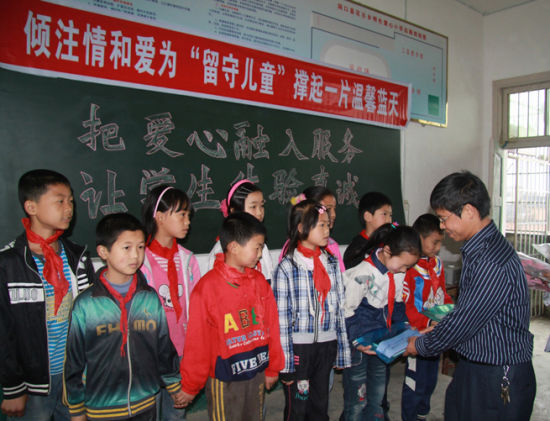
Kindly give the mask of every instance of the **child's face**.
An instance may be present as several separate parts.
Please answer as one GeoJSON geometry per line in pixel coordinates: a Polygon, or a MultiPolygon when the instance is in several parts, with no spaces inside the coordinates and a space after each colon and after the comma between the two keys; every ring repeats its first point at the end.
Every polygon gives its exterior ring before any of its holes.
{"type": "Polygon", "coordinates": [[[145,242],[144,232],[138,230],[136,231],[123,231],[118,237],[109,250],[104,246],[97,246],[98,255],[107,263],[107,271],[106,276],[109,281],[113,283],[125,283],[138,271],[144,260],[145,242]]]}
{"type": "Polygon", "coordinates": [[[419,256],[408,252],[403,252],[397,255],[392,255],[388,246],[383,247],[383,254],[384,258],[382,263],[385,265],[389,272],[394,273],[392,274],[404,273],[411,267],[415,265],[418,260],[419,256]]]}
{"type": "Polygon", "coordinates": [[[423,256],[431,258],[435,256],[439,253],[442,243],[443,238],[443,234],[436,231],[433,231],[428,235],[424,237],[420,236],[421,240],[422,252],[423,256]]]}
{"type": "Polygon", "coordinates": [[[320,214],[316,225],[309,232],[307,239],[301,242],[304,246],[313,250],[317,247],[325,247],[328,243],[330,232],[330,222],[328,212],[324,212],[320,214]]]}
{"type": "Polygon", "coordinates": [[[392,207],[389,205],[384,205],[379,208],[372,214],[367,211],[364,214],[364,219],[365,221],[367,234],[369,235],[381,226],[387,223],[392,223],[392,207]]]}
{"type": "Polygon", "coordinates": [[[263,222],[265,212],[264,207],[265,202],[264,199],[263,194],[260,190],[255,192],[251,193],[246,197],[244,207],[244,211],[252,215],[261,222],[263,222]]]}
{"type": "Polygon", "coordinates": [[[331,230],[334,226],[335,221],[336,217],[336,199],[334,196],[330,195],[325,197],[320,202],[327,210],[328,215],[329,215],[330,224],[330,228],[331,230]]]}
{"type": "Polygon", "coordinates": [[[188,209],[183,209],[179,211],[168,210],[165,212],[158,212],[156,217],[158,230],[156,235],[165,235],[172,238],[182,239],[186,237],[190,227],[190,213],[188,209]]]}
{"type": "Polygon", "coordinates": [[[262,234],[256,234],[249,239],[245,245],[241,245],[235,241],[230,243],[228,246],[228,252],[226,255],[226,263],[231,266],[241,271],[243,271],[245,267],[250,268],[255,268],[259,260],[261,259],[265,238],[262,234]]]}
{"type": "Polygon", "coordinates": [[[47,190],[37,201],[27,200],[24,204],[25,210],[31,220],[31,227],[33,231],[41,235],[44,233],[51,233],[56,230],[66,230],[69,226],[73,216],[73,196],[70,187],[64,184],[54,184],[49,186],[47,190]]]}

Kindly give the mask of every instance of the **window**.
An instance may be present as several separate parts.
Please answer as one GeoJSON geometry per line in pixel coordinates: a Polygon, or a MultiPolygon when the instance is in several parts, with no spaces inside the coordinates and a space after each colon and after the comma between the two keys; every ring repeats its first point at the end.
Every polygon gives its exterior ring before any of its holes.
{"type": "MultiPolygon", "coordinates": [[[[505,86],[500,89],[502,117],[500,145],[504,148],[516,148],[540,146],[550,146],[550,75],[547,74],[547,81],[543,76],[537,77],[535,82],[529,83],[523,83],[513,86],[505,86]]],[[[528,78],[523,81],[528,82],[528,78]]]]}

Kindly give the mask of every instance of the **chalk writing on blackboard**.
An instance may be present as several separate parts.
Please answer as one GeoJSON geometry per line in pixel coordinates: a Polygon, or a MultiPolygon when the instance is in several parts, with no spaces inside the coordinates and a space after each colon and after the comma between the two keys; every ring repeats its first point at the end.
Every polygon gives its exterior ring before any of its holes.
{"type": "Polygon", "coordinates": [[[345,155],[341,162],[342,163],[351,163],[351,162],[355,155],[363,152],[362,150],[350,144],[353,138],[353,134],[352,134],[350,129],[346,128],[343,140],[344,146],[337,152],[345,155]]]}
{"type": "Polygon", "coordinates": [[[209,199],[210,195],[214,194],[214,191],[212,187],[213,181],[209,174],[210,168],[203,164],[201,164],[201,177],[199,181],[194,174],[191,174],[191,184],[187,193],[192,200],[195,195],[200,199],[197,201],[192,201],[193,208],[196,210],[207,209],[219,209],[220,205],[219,200],[209,199]]]}
{"type": "MultiPolygon", "coordinates": [[[[216,141],[216,150],[207,147],[200,137],[196,130],[187,137],[187,142],[189,146],[193,146],[193,144],[196,144],[197,148],[207,155],[213,158],[223,159],[227,157],[226,151],[220,143],[216,141]]],[[[228,133],[225,131],[220,129],[216,129],[216,132],[226,143],[228,138],[228,133]]],[[[202,130],[205,136],[208,143],[211,144],[214,138],[211,132],[207,130],[202,130]]]]}
{"type": "MultiPolygon", "coordinates": [[[[116,189],[116,182],[117,172],[110,170],[106,170],[107,174],[107,204],[100,206],[103,191],[98,191],[93,187],[91,186],[85,189],[80,195],[79,198],[88,204],[88,215],[90,219],[96,219],[98,215],[98,208],[103,215],[120,212],[126,212],[129,210],[123,202],[119,202],[116,200],[125,196],[125,191],[116,189]]],[[[83,171],[80,172],[80,173],[85,185],[89,185],[93,183],[93,177],[89,174],[83,171]]]]}
{"type": "Polygon", "coordinates": [[[358,207],[359,202],[358,195],[355,189],[355,186],[359,180],[358,176],[354,176],[349,172],[347,172],[347,178],[345,181],[339,180],[336,181],[338,187],[336,191],[338,204],[343,204],[352,205],[358,207]]]}
{"type": "Polygon", "coordinates": [[[311,177],[311,179],[314,183],[315,184],[313,185],[326,187],[328,182],[329,174],[323,165],[322,166],[321,164],[319,173],[316,174],[311,177]]]}
{"type": "Polygon", "coordinates": [[[284,205],[288,204],[291,198],[297,195],[298,188],[305,184],[296,178],[297,172],[295,168],[291,168],[288,172],[284,169],[280,169],[271,174],[274,178],[274,192],[269,195],[269,199],[273,200],[277,200],[280,204],[284,205]]]}
{"type": "Polygon", "coordinates": [[[146,153],[147,155],[151,155],[161,151],[170,157],[173,158],[183,155],[183,153],[174,151],[165,146],[169,139],[167,136],[169,134],[175,129],[175,125],[172,120],[172,116],[170,112],[164,112],[144,117],[147,122],[147,134],[142,138],[147,142],[146,147],[151,148],[146,153]]]}
{"type": "Polygon", "coordinates": [[[289,138],[289,143],[281,153],[279,153],[279,156],[289,156],[291,152],[293,152],[295,157],[300,160],[308,160],[309,158],[304,155],[298,148],[295,142],[292,131],[289,127],[285,131],[285,132],[289,138]]]}
{"type": "Polygon", "coordinates": [[[89,128],[90,131],[78,137],[79,141],[89,147],[91,150],[96,151],[97,145],[97,139],[100,135],[103,148],[107,151],[121,151],[125,150],[125,144],[123,138],[118,136],[119,125],[115,123],[111,123],[103,125],[101,119],[97,116],[97,112],[100,108],[99,105],[91,103],[90,108],[89,119],[82,122],[82,127],[89,128]]]}
{"type": "Polygon", "coordinates": [[[263,133],[264,128],[261,124],[257,124],[257,133],[255,137],[251,138],[247,136],[246,129],[250,127],[250,123],[247,121],[244,121],[233,124],[238,140],[234,142],[234,147],[235,159],[238,160],[241,158],[251,160],[252,158],[257,159],[265,158],[269,160],[269,152],[265,149],[271,138],[266,134],[263,133]]]}
{"type": "Polygon", "coordinates": [[[328,158],[333,162],[339,162],[330,151],[332,144],[330,140],[331,133],[330,130],[324,130],[320,128],[316,128],[313,132],[314,138],[314,145],[312,154],[312,158],[316,157],[320,160],[324,160],[328,158]]]}
{"type": "Polygon", "coordinates": [[[170,169],[162,166],[161,170],[157,171],[153,169],[148,170],[142,169],[143,176],[140,183],[140,195],[145,195],[151,190],[160,185],[167,184],[175,184],[176,180],[175,176],[169,173],[170,169]]]}

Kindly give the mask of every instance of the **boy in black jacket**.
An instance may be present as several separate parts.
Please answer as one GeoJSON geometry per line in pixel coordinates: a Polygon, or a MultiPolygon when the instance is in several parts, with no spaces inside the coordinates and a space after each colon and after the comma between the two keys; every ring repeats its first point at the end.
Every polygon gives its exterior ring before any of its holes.
{"type": "Polygon", "coordinates": [[[86,249],[60,237],[69,226],[73,216],[73,197],[70,183],[66,177],[54,171],[41,169],[27,172],[20,178],[18,188],[20,202],[27,217],[21,220],[26,231],[0,253],[0,336],[4,341],[0,349],[0,383],[3,388],[4,399],[1,405],[2,413],[25,420],[39,421],[46,420],[70,420],[69,412],[62,402],[62,375],[69,316],[73,300],[79,292],[86,288],[93,276],[93,266],[86,249]]]}

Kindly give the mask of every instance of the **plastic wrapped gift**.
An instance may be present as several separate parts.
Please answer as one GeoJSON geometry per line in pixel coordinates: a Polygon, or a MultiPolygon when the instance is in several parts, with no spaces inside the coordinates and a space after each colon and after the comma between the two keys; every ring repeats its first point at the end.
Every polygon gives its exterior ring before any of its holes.
{"type": "Polygon", "coordinates": [[[437,305],[429,309],[424,309],[421,313],[430,319],[434,321],[439,322],[448,314],[454,309],[455,305],[453,304],[445,304],[441,305],[437,305]]]}
{"type": "Polygon", "coordinates": [[[518,251],[518,254],[526,275],[528,285],[530,288],[550,292],[550,264],[547,263],[541,260],[524,254],[518,251]]]}
{"type": "Polygon", "coordinates": [[[373,330],[358,338],[353,341],[353,345],[371,346],[374,351],[376,351],[378,357],[387,364],[389,364],[402,355],[406,349],[408,342],[408,338],[412,336],[418,336],[421,334],[416,330],[412,329],[407,323],[397,323],[392,326],[391,330],[384,328],[373,330]]]}

